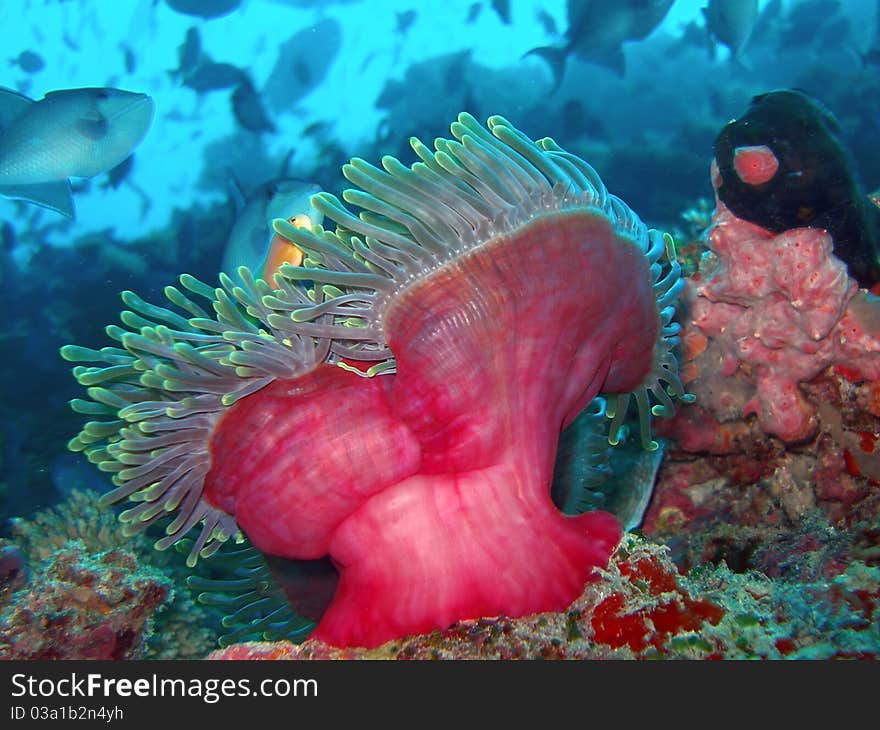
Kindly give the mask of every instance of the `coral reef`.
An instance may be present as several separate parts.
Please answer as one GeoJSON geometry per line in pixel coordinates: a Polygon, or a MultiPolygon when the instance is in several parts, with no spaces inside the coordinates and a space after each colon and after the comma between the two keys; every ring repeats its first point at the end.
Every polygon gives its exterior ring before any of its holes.
{"type": "Polygon", "coordinates": [[[152,630],[146,637],[143,659],[197,659],[203,657],[207,649],[217,645],[220,632],[217,627],[218,618],[198,603],[180,583],[179,571],[173,571],[172,575],[174,582],[174,589],[167,599],[153,614],[152,630]]]}
{"type": "MultiPolygon", "coordinates": [[[[671,442],[642,528],[648,537],[668,544],[677,563],[684,568],[722,561],[736,571],[759,570],[772,577],[795,571],[819,581],[855,560],[875,567],[880,556],[874,547],[880,527],[880,451],[876,447],[880,416],[876,395],[880,390],[880,302],[851,279],[843,262],[834,255],[831,237],[819,228],[798,228],[775,234],[734,216],[719,199],[707,234],[699,239],[707,245],[696,274],[687,281],[681,378],[697,402],[657,428],[671,442]]],[[[713,166],[713,185],[720,183],[713,166]]]]}
{"type": "MultiPolygon", "coordinates": [[[[751,576],[762,576],[766,585],[749,588],[749,594],[778,602],[790,627],[802,626],[790,636],[775,635],[772,644],[781,656],[861,657],[878,655],[877,637],[855,627],[871,625],[878,599],[869,582],[880,564],[880,451],[876,448],[880,427],[880,300],[860,286],[837,250],[870,282],[873,238],[859,244],[858,226],[847,227],[840,242],[820,226],[786,228],[799,210],[822,221],[860,192],[840,148],[827,162],[813,150],[802,160],[791,151],[811,143],[811,137],[783,129],[768,137],[766,119],[757,125],[731,123],[720,136],[723,161],[712,162],[711,180],[716,192],[715,210],[704,234],[693,229],[682,250],[701,254],[694,274],[687,280],[682,335],[682,380],[697,402],[657,428],[670,442],[642,528],[646,537],[669,545],[671,557],[682,570],[709,577],[731,570],[730,582],[746,585],[751,576]],[[734,215],[719,192],[723,184],[743,215],[734,215]],[[836,174],[837,187],[823,192],[819,181],[836,174]],[[773,223],[773,232],[756,225],[761,215],[773,223]],[[814,646],[804,638],[812,630],[823,639],[814,646]],[[822,165],[835,163],[841,175],[822,165]],[[852,582],[867,581],[853,593],[852,582]]],[[[743,638],[758,656],[773,656],[768,637],[761,639],[762,651],[755,650],[753,638],[743,638]]],[[[769,112],[765,97],[757,97],[750,112],[769,112]]],[[[695,207],[687,220],[697,223],[705,219],[695,207]]],[[[826,134],[816,144],[838,144],[826,134]]],[[[818,123],[828,125],[828,112],[821,112],[818,123]]]]}
{"type": "MultiPolygon", "coordinates": [[[[815,436],[817,424],[816,407],[810,404],[798,388],[835,364],[863,381],[880,379],[880,307],[847,276],[846,266],[833,255],[831,238],[822,229],[802,228],[774,235],[750,223],[736,219],[719,200],[708,239],[715,267],[688,281],[690,316],[687,329],[695,371],[686,373],[687,386],[695,393],[702,409],[726,416],[756,414],[762,430],[792,444],[815,436]]],[[[698,429],[678,436],[689,450],[720,450],[723,433],[698,429]]]]}
{"type": "Polygon", "coordinates": [[[834,255],[846,264],[849,275],[863,288],[869,288],[880,281],[880,213],[861,189],[850,156],[842,141],[839,122],[824,105],[801,90],[785,89],[756,95],[743,115],[725,125],[715,140],[715,171],[713,182],[719,200],[740,219],[748,221],[776,234],[803,228],[827,231],[833,242],[834,255]]]}
{"type": "Polygon", "coordinates": [[[23,629],[25,634],[15,639],[17,656],[25,654],[31,641],[28,609],[53,629],[50,641],[33,647],[34,656],[63,651],[64,658],[118,658],[112,652],[122,652],[125,658],[180,659],[201,657],[216,643],[218,617],[196,604],[183,585],[186,578],[182,556],[155,551],[146,535],[126,537],[114,511],[98,507],[99,495],[91,490],[73,490],[64,502],[36,513],[27,519],[15,518],[10,521],[11,538],[2,551],[15,580],[3,591],[20,609],[10,616],[10,632],[23,629]],[[76,601],[69,608],[82,607],[87,613],[106,605],[113,605],[114,618],[107,626],[130,631],[131,648],[109,643],[107,627],[100,628],[102,640],[91,643],[80,638],[76,633],[98,628],[93,617],[55,616],[63,605],[65,591],[76,595],[76,601]],[[72,554],[77,554],[91,576],[71,585],[69,567],[72,554]],[[127,566],[139,580],[120,593],[114,584],[122,569],[127,566]],[[40,597],[44,581],[50,581],[57,592],[51,599],[40,597]],[[156,602],[157,589],[151,583],[161,587],[162,599],[156,602]],[[64,639],[64,631],[72,633],[64,639]]]}
{"type": "Polygon", "coordinates": [[[607,192],[592,167],[547,139],[535,143],[498,116],[488,119],[488,130],[464,113],[451,127],[455,140],[437,139],[434,152],[411,139],[418,161],[408,169],[392,157],[382,158],[382,170],[355,158],[342,172],[358,189],[344,191],[343,200],[362,209],[356,216],[332,195],[318,194],[311,203],[338,228],[304,230],[276,220],[275,229],[306,253],[306,267],[283,266],[270,285],[241,268],[236,282],[224,275],[217,291],[187,275],[165,293],[174,310],[153,305],[126,291],[122,326],[107,331],[122,347],[61,349],[66,360],[99,364],[73,369],[91,400],[74,400],[73,409],[94,418],[70,444],[114,476],[116,487],[103,501],[134,501],[122,516],[130,533],[161,522],[166,532],[157,547],[167,547],[197,529],[189,562],[210,555],[241,529],[260,551],[297,560],[330,555],[341,571],[336,593],[316,629],[316,636],[333,644],[375,646],[395,636],[447,626],[456,619],[563,608],[607,559],[621,532],[613,516],[596,511],[565,518],[549,499],[558,432],[600,391],[606,397],[612,444],[617,442],[632,399],[638,408],[642,444],[652,450],[651,415],[671,416],[674,397],[684,397],[672,352],[679,327],[672,321],[681,278],[670,240],[645,226],[621,201],[607,192]]]}
{"type": "Polygon", "coordinates": [[[3,545],[0,549],[0,610],[7,604],[12,593],[20,587],[24,579],[23,569],[25,560],[21,552],[15,545],[3,545]]]}
{"type": "Polygon", "coordinates": [[[0,659],[130,659],[144,657],[144,637],[149,631],[150,615],[167,599],[172,584],[157,571],[141,566],[130,552],[112,550],[89,556],[85,555],[85,544],[71,540],[37,570],[28,584],[14,594],[0,616],[0,659]]]}
{"type": "Polygon", "coordinates": [[[211,653],[208,659],[550,659],[687,658],[691,659],[878,658],[880,635],[874,613],[880,594],[880,569],[855,562],[828,579],[797,581],[772,580],[758,572],[734,573],[725,566],[705,566],[682,575],[668,557],[666,548],[629,533],[614,553],[601,581],[589,583],[580,597],[563,612],[543,613],[516,619],[503,616],[458,622],[447,630],[402,638],[372,649],[339,649],[312,638],[297,646],[287,642],[238,644],[211,653]]]}
{"type": "Polygon", "coordinates": [[[18,517],[9,520],[11,538],[31,562],[48,560],[54,552],[62,548],[71,540],[78,540],[87,555],[92,555],[110,550],[124,549],[142,556],[148,563],[153,561],[151,542],[142,535],[128,541],[123,534],[122,527],[113,511],[108,509],[101,509],[97,506],[100,494],[90,489],[74,489],[63,502],[35,513],[26,519],[18,517]]]}

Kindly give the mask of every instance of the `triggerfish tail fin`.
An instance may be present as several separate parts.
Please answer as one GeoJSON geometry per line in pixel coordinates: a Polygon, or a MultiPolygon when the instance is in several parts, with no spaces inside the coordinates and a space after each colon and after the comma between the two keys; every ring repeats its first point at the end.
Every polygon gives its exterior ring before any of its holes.
{"type": "Polygon", "coordinates": [[[26,185],[6,186],[0,186],[0,196],[21,200],[45,207],[71,218],[76,218],[70,183],[66,180],[59,182],[52,182],[26,185]]]}
{"type": "Polygon", "coordinates": [[[555,92],[560,86],[564,76],[567,53],[565,48],[553,46],[533,48],[525,54],[524,56],[535,55],[547,62],[550,67],[553,78],[553,85],[550,93],[555,92]]]}
{"type": "MultiPolygon", "coordinates": [[[[294,244],[279,231],[279,227],[273,222],[274,235],[271,240],[267,254],[261,270],[261,276],[266,282],[271,282],[275,273],[286,263],[297,267],[302,265],[304,255],[303,251],[294,244]]],[[[305,228],[311,231],[312,223],[311,218],[304,213],[287,218],[287,223],[297,228],[305,228]]]]}

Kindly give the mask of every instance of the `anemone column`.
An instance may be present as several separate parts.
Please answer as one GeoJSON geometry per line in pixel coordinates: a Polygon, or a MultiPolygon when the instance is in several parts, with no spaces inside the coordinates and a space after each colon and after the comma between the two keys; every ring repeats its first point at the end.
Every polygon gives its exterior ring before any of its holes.
{"type": "Polygon", "coordinates": [[[608,221],[584,211],[542,217],[511,235],[501,236],[448,265],[399,295],[385,317],[387,341],[397,355],[398,371],[389,393],[393,412],[413,431],[423,451],[419,473],[372,496],[337,528],[329,552],[340,569],[340,584],[315,634],[333,645],[361,641],[375,645],[402,633],[443,628],[458,619],[563,609],[577,596],[597,565],[605,565],[621,531],[613,516],[597,512],[572,518],[561,515],[548,496],[559,430],[611,379],[622,390],[638,387],[649,367],[658,324],[647,264],[637,246],[616,236],[608,221]],[[547,294],[555,289],[572,293],[561,300],[547,294]]]}

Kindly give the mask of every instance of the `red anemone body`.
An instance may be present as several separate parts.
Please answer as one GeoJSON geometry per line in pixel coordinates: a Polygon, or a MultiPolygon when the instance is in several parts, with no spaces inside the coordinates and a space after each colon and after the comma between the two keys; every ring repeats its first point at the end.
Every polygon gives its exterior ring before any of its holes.
{"type": "Polygon", "coordinates": [[[633,243],[619,237],[604,218],[581,211],[544,216],[511,235],[492,240],[400,293],[384,319],[387,340],[397,356],[397,374],[368,379],[328,365],[291,381],[278,381],[236,403],[221,419],[211,440],[212,468],[206,480],[206,500],[231,513],[258,549],[289,558],[312,558],[329,553],[340,571],[338,590],[315,634],[330,644],[374,646],[401,635],[441,629],[458,619],[564,609],[578,594],[596,566],[605,565],[621,534],[616,519],[602,512],[566,517],[553,506],[548,493],[559,430],[602,389],[635,389],[649,370],[658,324],[645,258],[633,243]],[[548,295],[548,284],[578,294],[561,301],[548,295]]]}

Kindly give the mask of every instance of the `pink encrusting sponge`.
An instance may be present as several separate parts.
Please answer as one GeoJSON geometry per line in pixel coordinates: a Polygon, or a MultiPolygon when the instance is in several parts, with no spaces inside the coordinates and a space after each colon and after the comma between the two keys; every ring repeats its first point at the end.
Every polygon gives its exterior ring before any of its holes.
{"type": "Polygon", "coordinates": [[[355,158],[342,172],[359,189],[345,190],[343,200],[362,209],[357,215],[328,193],[314,196],[311,203],[338,226],[335,231],[297,229],[280,219],[275,229],[306,253],[305,267],[283,266],[270,286],[241,268],[239,285],[223,274],[216,291],[188,276],[165,293],[176,310],[149,305],[128,292],[122,327],[108,329],[121,348],[64,348],[65,358],[102,364],[74,369],[92,401],[74,401],[75,409],[111,419],[90,422],[71,444],[116,476],[109,503],[127,498],[138,503],[122,515],[134,530],[171,515],[161,548],[200,528],[189,562],[242,531],[263,552],[297,560],[330,555],[340,574],[336,593],[314,633],[329,644],[374,646],[399,636],[444,628],[459,619],[564,609],[609,557],[621,534],[616,518],[602,511],[564,517],[552,504],[550,490],[558,433],[600,392],[609,400],[611,440],[615,442],[632,394],[636,397],[645,447],[657,448],[650,435],[650,415],[672,415],[674,398],[683,396],[672,351],[678,329],[672,318],[681,280],[668,237],[647,229],[627,206],[607,192],[592,167],[547,139],[534,143],[499,116],[489,118],[488,130],[464,113],[451,127],[455,140],[437,139],[433,152],[414,139],[410,142],[420,161],[408,167],[387,156],[378,168],[355,158]]]}
{"type": "MultiPolygon", "coordinates": [[[[727,377],[742,369],[755,386],[754,396],[746,403],[742,416],[755,413],[763,430],[788,442],[804,441],[814,436],[818,423],[815,410],[801,392],[798,384],[810,381],[831,365],[844,366],[851,377],[874,380],[880,379],[880,307],[877,298],[859,287],[843,262],[833,254],[831,237],[823,228],[796,228],[776,234],[733,215],[721,201],[717,199],[708,241],[718,263],[703,282],[690,285],[690,316],[694,326],[721,345],[720,375],[727,377]]],[[[719,179],[714,161],[711,176],[716,189],[719,179]]]]}

